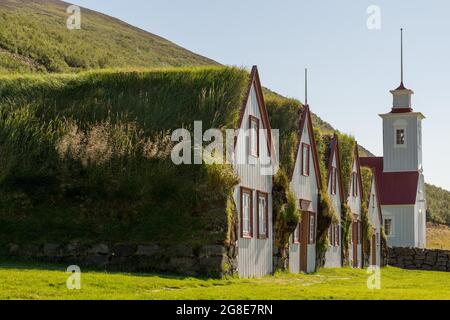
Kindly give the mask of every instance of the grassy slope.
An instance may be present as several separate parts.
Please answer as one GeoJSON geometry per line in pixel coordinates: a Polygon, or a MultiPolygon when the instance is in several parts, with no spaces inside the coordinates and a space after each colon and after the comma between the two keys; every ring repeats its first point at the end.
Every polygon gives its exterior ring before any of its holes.
{"type": "Polygon", "coordinates": [[[204,65],[213,65],[218,64],[209,59],[193,53],[165,39],[129,25],[121,21],[87,9],[82,9],[81,30],[69,30],[65,27],[68,16],[66,10],[69,4],[54,0],[1,0],[0,5],[0,49],[0,72],[44,71],[55,72],[117,67],[150,67],[204,65]]]}
{"type": "Polygon", "coordinates": [[[407,271],[389,267],[382,270],[381,279],[382,290],[368,290],[367,285],[368,275],[365,270],[353,269],[339,269],[323,270],[313,275],[280,274],[259,279],[210,279],[186,278],[152,275],[110,273],[86,271],[81,274],[81,290],[67,290],[66,285],[67,275],[63,266],[55,266],[0,263],[0,299],[163,299],[195,299],[239,299],[266,300],[273,299],[292,300],[317,299],[450,299],[450,292],[441,284],[450,282],[450,273],[437,272],[407,271]]]}

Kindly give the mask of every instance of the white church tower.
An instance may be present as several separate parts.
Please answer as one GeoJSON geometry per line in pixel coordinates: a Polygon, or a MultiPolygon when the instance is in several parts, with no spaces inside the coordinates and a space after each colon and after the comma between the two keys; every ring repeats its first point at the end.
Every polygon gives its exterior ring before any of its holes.
{"type": "Polygon", "coordinates": [[[403,81],[403,30],[401,30],[401,83],[399,87],[391,92],[393,96],[392,110],[388,113],[379,115],[383,121],[383,144],[384,158],[362,158],[362,164],[373,167],[376,171],[380,185],[380,197],[383,219],[383,225],[388,241],[388,245],[394,247],[415,247],[422,248],[426,247],[426,204],[422,157],[422,122],[425,118],[421,112],[414,112],[411,99],[414,92],[406,88],[403,81]]]}

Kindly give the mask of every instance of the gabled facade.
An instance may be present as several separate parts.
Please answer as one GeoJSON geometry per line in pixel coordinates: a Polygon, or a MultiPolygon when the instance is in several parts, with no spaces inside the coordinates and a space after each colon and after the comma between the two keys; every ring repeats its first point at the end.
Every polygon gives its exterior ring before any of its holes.
{"type": "Polygon", "coordinates": [[[338,136],[334,135],[330,144],[329,145],[325,159],[328,170],[327,177],[327,191],[339,220],[335,223],[332,224],[328,231],[329,246],[325,256],[325,268],[336,268],[342,266],[342,227],[341,223],[342,217],[342,204],[345,200],[344,194],[341,168],[340,157],[340,152],[338,136]]]}
{"type": "Polygon", "coordinates": [[[362,207],[363,191],[358,150],[358,146],[356,145],[354,150],[354,154],[351,173],[349,180],[349,184],[347,201],[350,208],[353,219],[350,229],[349,260],[350,267],[360,268],[363,266],[362,247],[362,207]]]}
{"type": "Polygon", "coordinates": [[[373,233],[372,238],[370,241],[371,248],[370,252],[369,263],[372,266],[381,266],[381,238],[382,218],[382,214],[381,207],[379,199],[379,191],[377,177],[373,169],[372,170],[373,174],[371,183],[370,192],[366,197],[369,219],[373,229],[373,233]]]}
{"type": "Polygon", "coordinates": [[[235,188],[234,199],[238,212],[237,268],[239,276],[244,278],[259,277],[272,273],[273,268],[272,255],[273,246],[272,207],[272,176],[264,172],[265,163],[271,158],[272,150],[271,131],[257,68],[253,67],[247,94],[240,113],[240,129],[235,142],[234,161],[234,167],[240,179],[240,184],[235,188]]]}
{"type": "Polygon", "coordinates": [[[317,227],[318,195],[321,187],[320,178],[320,172],[318,158],[309,107],[306,104],[300,118],[298,137],[298,141],[295,165],[290,177],[290,188],[294,192],[298,205],[302,212],[301,221],[291,238],[289,248],[289,268],[291,272],[296,273],[302,272],[309,273],[314,272],[316,268],[316,239],[317,227]]]}

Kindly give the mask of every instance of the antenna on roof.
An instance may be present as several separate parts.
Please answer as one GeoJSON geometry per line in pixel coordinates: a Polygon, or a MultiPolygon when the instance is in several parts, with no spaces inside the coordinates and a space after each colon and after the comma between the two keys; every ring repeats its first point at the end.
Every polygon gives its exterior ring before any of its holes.
{"type": "Polygon", "coordinates": [[[403,85],[404,76],[403,65],[403,28],[400,29],[401,33],[401,84],[403,85]]]}
{"type": "Polygon", "coordinates": [[[309,69],[305,68],[305,105],[309,104],[308,103],[308,70],[309,69]]]}

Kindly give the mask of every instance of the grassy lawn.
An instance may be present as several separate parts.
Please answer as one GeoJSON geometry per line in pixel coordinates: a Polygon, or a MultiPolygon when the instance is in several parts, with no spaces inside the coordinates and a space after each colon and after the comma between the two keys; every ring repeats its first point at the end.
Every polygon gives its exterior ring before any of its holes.
{"type": "Polygon", "coordinates": [[[214,280],[212,279],[186,278],[158,275],[110,273],[94,271],[83,272],[81,278],[82,290],[67,290],[66,285],[67,275],[63,266],[55,266],[32,264],[0,263],[0,299],[164,299],[275,299],[286,299],[290,300],[303,299],[450,299],[450,284],[450,273],[434,272],[408,271],[389,267],[382,270],[382,290],[368,290],[366,284],[368,276],[365,270],[342,269],[324,270],[312,275],[279,274],[259,279],[244,280],[235,278],[214,280]]]}

